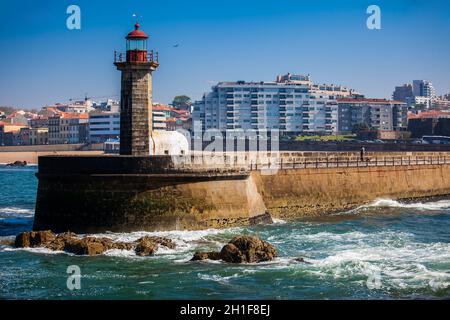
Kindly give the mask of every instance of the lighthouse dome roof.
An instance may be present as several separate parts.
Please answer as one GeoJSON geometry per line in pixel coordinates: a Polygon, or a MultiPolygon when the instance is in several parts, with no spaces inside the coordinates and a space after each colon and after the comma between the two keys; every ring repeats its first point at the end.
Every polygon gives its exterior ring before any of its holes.
{"type": "Polygon", "coordinates": [[[148,39],[148,35],[146,33],[139,29],[140,27],[139,23],[136,23],[135,26],[135,30],[131,31],[127,36],[126,39],[148,39]]]}

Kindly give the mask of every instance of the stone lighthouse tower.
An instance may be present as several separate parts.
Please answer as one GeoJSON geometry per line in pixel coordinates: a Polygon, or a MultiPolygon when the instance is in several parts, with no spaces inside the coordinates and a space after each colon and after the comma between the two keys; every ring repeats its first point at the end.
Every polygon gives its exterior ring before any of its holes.
{"type": "Polygon", "coordinates": [[[135,29],[126,36],[126,52],[125,56],[121,53],[115,52],[114,64],[121,73],[121,95],[120,134],[120,155],[148,156],[150,153],[150,136],[152,128],[152,72],[156,70],[158,66],[158,54],[151,51],[147,52],[147,41],[148,37],[146,33],[139,29],[140,25],[136,22],[135,29]]]}

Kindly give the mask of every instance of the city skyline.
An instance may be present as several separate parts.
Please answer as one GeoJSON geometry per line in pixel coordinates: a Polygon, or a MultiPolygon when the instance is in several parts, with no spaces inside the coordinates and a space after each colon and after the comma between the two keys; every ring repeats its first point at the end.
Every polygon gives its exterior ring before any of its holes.
{"type": "Polygon", "coordinates": [[[271,1],[239,3],[231,0],[225,8],[203,1],[187,4],[142,3],[132,4],[122,3],[112,6],[102,0],[94,3],[78,1],[81,11],[81,30],[67,30],[66,25],[68,2],[39,5],[29,1],[20,4],[4,3],[0,12],[0,30],[1,40],[0,65],[2,72],[0,83],[0,105],[10,105],[29,109],[73,99],[83,98],[85,93],[94,98],[110,96],[118,98],[120,75],[112,64],[114,50],[125,50],[124,36],[131,30],[135,20],[132,13],[137,13],[143,29],[150,35],[149,47],[160,52],[161,67],[155,75],[154,101],[169,103],[175,95],[186,94],[196,101],[215,84],[221,81],[273,81],[276,75],[288,72],[296,74],[311,74],[314,82],[340,84],[356,90],[369,97],[390,99],[395,87],[419,79],[432,80],[438,95],[450,92],[450,63],[447,58],[450,44],[442,40],[442,36],[450,31],[450,5],[442,1],[399,1],[395,3],[376,1],[381,8],[382,30],[369,30],[366,26],[366,8],[373,3],[366,1],[358,1],[348,4],[329,1],[313,4],[303,1],[271,1]]]}

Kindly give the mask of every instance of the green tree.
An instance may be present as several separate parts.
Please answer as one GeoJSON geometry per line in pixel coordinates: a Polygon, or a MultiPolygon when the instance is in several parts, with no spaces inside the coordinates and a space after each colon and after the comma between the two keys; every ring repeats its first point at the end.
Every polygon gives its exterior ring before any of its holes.
{"type": "Polygon", "coordinates": [[[192,104],[191,99],[191,98],[185,95],[179,95],[181,96],[177,96],[173,99],[172,104],[175,107],[181,109],[189,109],[192,104]]]}
{"type": "Polygon", "coordinates": [[[352,132],[353,134],[357,134],[363,131],[368,131],[370,130],[369,126],[366,123],[362,122],[364,123],[359,123],[355,124],[352,128],[352,132]]]}

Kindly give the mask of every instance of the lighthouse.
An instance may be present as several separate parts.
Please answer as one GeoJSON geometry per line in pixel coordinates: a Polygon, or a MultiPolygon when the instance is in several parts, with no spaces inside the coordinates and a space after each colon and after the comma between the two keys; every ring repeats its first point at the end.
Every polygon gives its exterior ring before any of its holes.
{"type": "Polygon", "coordinates": [[[150,154],[150,138],[152,127],[152,73],[159,67],[158,58],[158,53],[154,53],[153,50],[148,51],[147,47],[148,35],[140,29],[139,23],[135,23],[135,29],[126,35],[126,54],[115,52],[114,57],[114,64],[121,73],[120,132],[120,155],[147,156],[150,154]]]}

